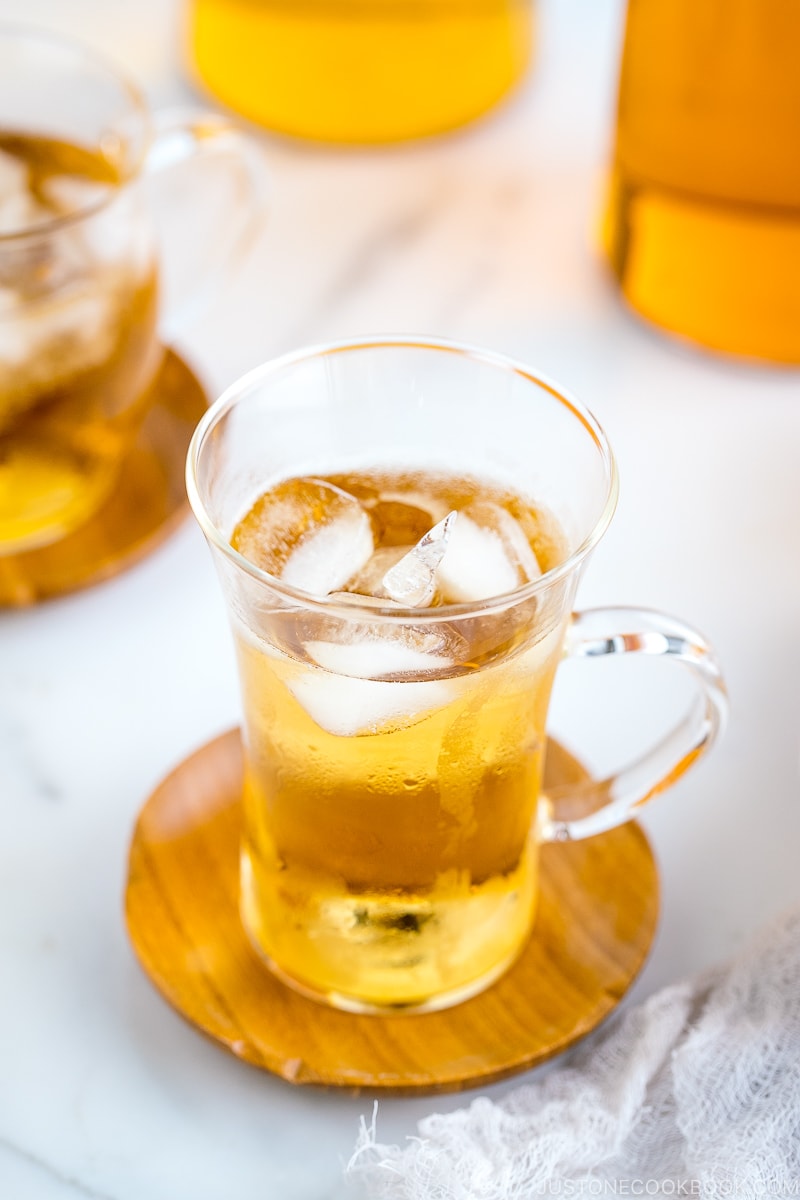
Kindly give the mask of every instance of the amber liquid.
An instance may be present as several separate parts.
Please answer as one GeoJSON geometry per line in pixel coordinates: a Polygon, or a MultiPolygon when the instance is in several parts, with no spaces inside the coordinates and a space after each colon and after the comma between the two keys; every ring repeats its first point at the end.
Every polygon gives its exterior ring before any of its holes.
{"type": "MultiPolygon", "coordinates": [[[[411,629],[415,637],[452,639],[452,646],[410,675],[385,675],[374,659],[379,680],[364,678],[364,659],[359,659],[359,679],[316,666],[303,647],[339,640],[340,630],[308,616],[265,612],[262,637],[234,622],[244,702],[247,757],[242,854],[242,914],[253,942],[272,967],[306,992],[351,1009],[430,1008],[452,1003],[481,989],[507,967],[525,942],[533,920],[537,888],[536,821],[548,700],[563,638],[563,617],[549,619],[532,602],[431,631],[411,629]]],[[[553,522],[518,498],[466,480],[436,476],[364,475],[328,477],[370,506],[378,548],[403,544],[417,536],[417,505],[448,510],[478,496],[502,503],[519,521],[545,570],[564,556],[563,540],[553,522]]],[[[255,506],[234,531],[233,545],[252,548],[255,506]]]]}
{"type": "Polygon", "coordinates": [[[626,299],[642,315],[666,329],[714,349],[787,363],[800,363],[800,155],[796,152],[800,125],[800,6],[788,0],[706,0],[630,0],[620,80],[616,143],[603,231],[604,249],[626,299]]]}
{"type": "Polygon", "coordinates": [[[191,36],[192,55],[201,79],[220,99],[245,116],[272,129],[297,136],[339,142],[385,142],[433,133],[465,123],[494,105],[522,75],[529,61],[532,36],[532,0],[191,0],[191,36]]]}
{"type": "Polygon", "coordinates": [[[0,131],[0,159],[27,235],[0,244],[0,554],[12,554],[52,543],[82,524],[95,511],[113,485],[122,460],[138,428],[146,392],[162,357],[156,334],[157,286],[153,261],[137,247],[126,253],[127,227],[116,228],[113,206],[120,181],[113,164],[99,154],[66,142],[0,131]],[[82,201],[102,207],[104,212],[71,220],[72,204],[82,211],[82,201]],[[114,239],[109,243],[108,232],[114,224],[114,239]]]}

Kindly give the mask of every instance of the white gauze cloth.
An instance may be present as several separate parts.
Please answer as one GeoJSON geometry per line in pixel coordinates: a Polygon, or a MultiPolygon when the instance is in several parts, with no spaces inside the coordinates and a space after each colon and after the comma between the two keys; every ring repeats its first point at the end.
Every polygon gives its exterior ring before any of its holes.
{"type": "Polygon", "coordinates": [[[377,1144],[375,1126],[364,1123],[347,1174],[373,1200],[526,1200],[530,1197],[596,1195],[740,1197],[800,1196],[800,908],[770,925],[732,964],[661,991],[618,1016],[539,1081],[519,1088],[497,1103],[479,1097],[467,1109],[425,1117],[405,1148],[377,1144]]]}

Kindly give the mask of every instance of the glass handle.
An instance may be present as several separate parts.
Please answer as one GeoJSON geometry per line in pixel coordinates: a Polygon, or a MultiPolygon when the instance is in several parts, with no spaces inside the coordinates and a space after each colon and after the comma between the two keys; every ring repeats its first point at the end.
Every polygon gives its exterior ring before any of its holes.
{"type": "Polygon", "coordinates": [[[156,134],[144,167],[155,201],[155,221],[161,244],[161,282],[165,300],[162,306],[161,329],[166,341],[172,340],[204,310],[253,241],[264,219],[267,196],[267,172],[261,147],[233,121],[211,112],[180,109],[156,113],[156,134]]]}
{"type": "Polygon", "coordinates": [[[632,654],[655,656],[678,663],[690,671],[697,689],[695,699],[686,715],[643,755],[605,780],[566,785],[551,790],[545,795],[540,837],[544,841],[566,841],[580,839],[607,831],[632,817],[648,800],[674,783],[716,739],[727,717],[727,696],[719,665],[709,644],[693,629],[677,619],[656,611],[623,607],[594,609],[572,614],[565,645],[565,657],[593,659],[609,655],[632,654]]]}

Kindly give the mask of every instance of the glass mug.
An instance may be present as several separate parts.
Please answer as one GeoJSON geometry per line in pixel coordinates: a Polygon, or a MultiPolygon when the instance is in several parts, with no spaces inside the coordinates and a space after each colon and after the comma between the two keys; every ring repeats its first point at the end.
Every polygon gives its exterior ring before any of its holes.
{"type": "Polygon", "coordinates": [[[158,313],[161,272],[156,256],[156,231],[145,198],[143,180],[162,168],[195,158],[223,162],[239,201],[226,226],[201,258],[208,277],[218,272],[240,246],[260,206],[260,168],[255,152],[230,124],[212,116],[163,115],[156,131],[139,90],[82,45],[21,28],[0,26],[0,556],[20,553],[56,542],[85,522],[101,505],[112,488],[154,394],[150,389],[162,361],[164,330],[172,316],[158,313]]]}
{"type": "Polygon", "coordinates": [[[191,505],[213,552],[232,623],[243,698],[246,773],[241,854],[241,914],[253,944],[272,969],[301,992],[358,1011],[434,1009],[458,1002],[485,988],[510,965],[528,937],[536,913],[538,844],[592,836],[629,819],[644,801],[673,782],[716,737],[726,710],[724,687],[713,652],[698,634],[676,619],[655,612],[616,608],[571,612],[581,568],[611,521],[617,497],[616,468],[605,435],[593,417],[560,389],[504,357],[444,341],[378,339],[315,348],[267,363],[230,387],[202,418],[190,446],[186,478],[191,505]],[[415,470],[423,482],[440,471],[529,498],[556,520],[564,555],[537,580],[488,600],[407,609],[354,594],[316,597],[267,572],[232,547],[231,536],[259,494],[278,480],[361,470],[415,470]],[[664,656],[689,668],[697,688],[697,706],[654,747],[607,781],[566,788],[558,799],[540,794],[548,703],[556,668],[565,655],[588,658],[623,653],[664,656]]]}
{"type": "Polygon", "coordinates": [[[231,0],[190,0],[190,52],[201,81],[226,104],[254,121],[275,130],[302,137],[339,142],[386,142],[440,132],[463,124],[489,109],[521,78],[530,60],[534,0],[231,0]]]}
{"type": "Polygon", "coordinates": [[[602,232],[603,249],[626,300],[640,315],[669,331],[716,350],[787,363],[800,363],[800,156],[796,153],[800,120],[800,6],[781,0],[702,0],[629,0],[620,78],[615,145],[602,232]]]}

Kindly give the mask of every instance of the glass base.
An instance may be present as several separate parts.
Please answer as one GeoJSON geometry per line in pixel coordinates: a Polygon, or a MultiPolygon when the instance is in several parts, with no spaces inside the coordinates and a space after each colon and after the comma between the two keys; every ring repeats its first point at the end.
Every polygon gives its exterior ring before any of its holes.
{"type": "Polygon", "coordinates": [[[500,977],[516,959],[529,938],[535,916],[537,871],[535,848],[525,855],[517,870],[457,897],[381,894],[322,894],[321,886],[312,903],[307,892],[289,894],[277,884],[259,888],[259,871],[244,846],[241,853],[239,911],[243,928],[256,953],[274,975],[307,998],[353,1013],[425,1013],[459,1004],[486,989],[500,977]]]}
{"type": "Polygon", "coordinates": [[[500,979],[519,957],[525,943],[499,964],[476,980],[457,988],[419,1000],[377,1003],[333,990],[320,990],[289,974],[262,950],[252,932],[243,921],[244,929],[250,943],[260,960],[279,981],[306,998],[345,1012],[364,1015],[412,1015],[439,1011],[458,1005],[480,994],[500,979]]]}

